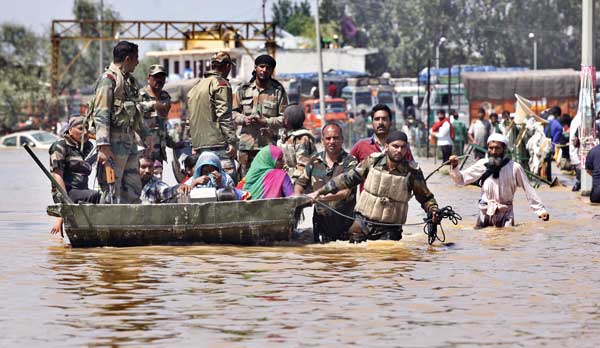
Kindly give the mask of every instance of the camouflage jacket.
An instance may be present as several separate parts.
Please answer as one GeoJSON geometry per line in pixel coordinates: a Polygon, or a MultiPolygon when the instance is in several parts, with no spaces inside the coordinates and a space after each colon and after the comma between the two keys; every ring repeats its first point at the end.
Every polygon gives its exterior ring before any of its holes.
{"type": "MultiPolygon", "coordinates": [[[[167,161],[166,152],[166,146],[172,146],[173,143],[167,133],[167,115],[161,117],[154,108],[157,98],[152,94],[148,85],[139,91],[140,98],[140,102],[139,104],[142,111],[144,124],[153,140],[154,152],[153,150],[153,159],[160,159],[163,161],[167,161]],[[154,155],[154,153],[161,155],[159,156],[154,155]]],[[[163,90],[160,93],[158,100],[161,103],[167,105],[167,109],[170,109],[171,105],[171,99],[169,93],[163,90]]]]}
{"type": "Polygon", "coordinates": [[[88,178],[92,171],[92,165],[84,160],[89,155],[93,148],[93,144],[87,140],[83,147],[83,151],[81,151],[79,143],[75,142],[70,136],[66,135],[63,139],[56,141],[49,149],[51,171],[59,170],[63,173],[62,177],[66,187],[67,192],[73,188],[78,189],[88,189],[88,178]]]}
{"type": "Polygon", "coordinates": [[[425,211],[429,212],[431,208],[437,207],[437,203],[433,195],[428,188],[422,172],[418,165],[415,161],[403,161],[398,164],[391,170],[388,169],[388,159],[386,154],[382,153],[374,153],[360,163],[357,167],[342,175],[336,177],[319,190],[321,194],[334,193],[342,189],[359,185],[365,180],[371,168],[376,168],[381,171],[388,172],[393,175],[405,176],[409,176],[408,184],[409,190],[413,192],[415,197],[425,211]]]}
{"type": "Polygon", "coordinates": [[[96,141],[97,145],[111,145],[111,131],[118,131],[130,133],[136,130],[143,139],[149,135],[148,131],[143,123],[141,113],[139,109],[139,94],[136,80],[130,73],[124,74],[120,68],[113,63],[111,64],[98,81],[96,85],[92,114],[96,130],[96,141]]]}
{"type": "MultiPolygon", "coordinates": [[[[327,165],[324,151],[321,151],[310,159],[300,177],[296,180],[295,185],[303,186],[305,194],[313,191],[322,189],[331,179],[343,174],[348,173],[354,169],[358,163],[355,157],[343,150],[330,169],[327,165]]],[[[356,197],[356,188],[352,188],[352,192],[347,198],[343,200],[325,203],[333,208],[343,213],[350,214],[354,209],[356,197]]],[[[321,214],[325,214],[329,211],[327,209],[315,204],[316,211],[321,214]]]]}
{"type": "Polygon", "coordinates": [[[267,86],[263,89],[259,88],[254,81],[242,85],[235,94],[233,98],[233,102],[234,120],[236,124],[241,125],[239,150],[257,150],[274,142],[275,136],[283,125],[283,113],[288,103],[288,98],[285,89],[278,81],[271,79],[267,86]],[[248,116],[264,116],[267,120],[267,125],[263,126],[256,124],[244,125],[244,119],[248,116]]]}
{"type": "Polygon", "coordinates": [[[187,98],[190,133],[191,131],[192,144],[194,148],[205,148],[229,145],[233,145],[237,146],[237,140],[236,129],[232,119],[232,90],[228,81],[220,75],[214,72],[205,73],[205,78],[198,82],[188,93],[187,98]]]}
{"type": "Polygon", "coordinates": [[[140,198],[143,204],[148,204],[169,203],[173,202],[177,197],[177,190],[180,185],[170,186],[158,178],[152,175],[152,178],[144,185],[142,189],[140,198]]]}
{"type": "Polygon", "coordinates": [[[316,154],[317,150],[315,144],[315,140],[312,134],[305,127],[297,130],[287,133],[278,145],[284,151],[284,160],[293,182],[301,175],[312,156],[316,154]]]}

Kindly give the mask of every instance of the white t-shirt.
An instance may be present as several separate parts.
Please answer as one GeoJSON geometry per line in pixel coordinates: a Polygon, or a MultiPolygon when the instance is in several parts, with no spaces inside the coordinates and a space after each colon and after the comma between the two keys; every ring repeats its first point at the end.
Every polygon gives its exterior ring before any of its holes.
{"type": "Polygon", "coordinates": [[[451,128],[450,122],[444,122],[440,128],[438,129],[437,136],[437,145],[440,146],[452,145],[453,143],[450,132],[451,128]]]}

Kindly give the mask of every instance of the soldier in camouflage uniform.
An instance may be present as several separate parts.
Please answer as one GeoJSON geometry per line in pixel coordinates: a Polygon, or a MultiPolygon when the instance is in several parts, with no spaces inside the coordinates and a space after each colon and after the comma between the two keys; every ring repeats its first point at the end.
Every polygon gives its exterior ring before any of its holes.
{"type": "Polygon", "coordinates": [[[190,128],[193,150],[198,154],[207,151],[213,152],[220,158],[222,163],[232,164],[236,155],[238,139],[236,133],[236,128],[232,118],[232,89],[227,79],[233,64],[229,54],[225,52],[218,52],[211,58],[211,66],[213,70],[204,74],[204,78],[200,81],[189,91],[187,96],[190,128]]]}
{"type": "MultiPolygon", "coordinates": [[[[74,203],[98,203],[100,199],[100,192],[88,189],[88,178],[92,171],[92,165],[85,160],[93,149],[93,145],[88,139],[87,133],[84,133],[84,117],[80,116],[74,116],[69,119],[68,129],[65,133],[63,138],[55,142],[49,149],[51,173],[54,178],[58,183],[67,193],[74,203]]],[[[59,218],[52,229],[52,233],[60,233],[62,237],[62,218],[59,218]]],[[[53,199],[56,204],[61,202],[58,196],[58,191],[53,186],[52,193],[53,199]]]]}
{"type": "MultiPolygon", "coordinates": [[[[328,182],[335,177],[351,171],[357,164],[356,158],[343,150],[343,136],[341,127],[335,123],[330,123],[323,128],[321,140],[325,149],[311,158],[300,177],[296,180],[294,190],[297,195],[320,190],[328,182]]],[[[313,233],[315,242],[325,243],[331,241],[348,239],[348,230],[352,224],[352,220],[343,217],[320,205],[315,205],[313,216],[313,233]]],[[[356,194],[356,188],[347,188],[325,198],[327,205],[345,215],[352,216],[354,210],[356,194]]]]}
{"type": "MultiPolygon", "coordinates": [[[[137,83],[131,73],[133,72],[138,63],[138,50],[137,45],[126,41],[121,41],[113,48],[113,61],[98,81],[91,110],[96,130],[96,142],[99,152],[98,161],[105,165],[110,164],[115,172],[115,194],[114,201],[122,203],[139,203],[142,188],[138,168],[138,151],[134,132],[138,132],[141,137],[146,140],[146,153],[148,157],[153,147],[152,140],[148,131],[144,124],[140,110],[138,89],[137,83]]],[[[99,180],[105,202],[109,191],[104,175],[105,170],[99,170],[99,180]]]]}
{"type": "Polygon", "coordinates": [[[241,126],[240,135],[239,154],[238,158],[244,175],[247,171],[253,159],[262,147],[275,143],[275,137],[283,124],[283,113],[289,101],[285,90],[282,85],[271,77],[276,65],[275,59],[267,55],[260,55],[255,60],[255,67],[252,80],[242,85],[234,96],[233,101],[234,120],[236,124],[241,126]]]}
{"type": "Polygon", "coordinates": [[[423,210],[431,216],[434,222],[439,223],[441,218],[435,198],[428,188],[422,172],[417,163],[407,159],[408,149],[408,140],[406,134],[395,130],[387,136],[386,141],[385,152],[372,154],[360,163],[356,168],[334,178],[319,190],[308,195],[314,199],[324,199],[345,189],[355,187],[364,181],[364,189],[361,193],[355,208],[355,220],[350,228],[349,239],[354,243],[377,239],[398,240],[402,239],[402,226],[406,221],[408,209],[408,203],[413,193],[423,210]]]}
{"type": "Polygon", "coordinates": [[[285,133],[278,143],[278,146],[283,149],[285,166],[283,167],[288,171],[293,183],[303,173],[304,169],[312,156],[317,153],[314,137],[310,131],[303,127],[305,116],[303,108],[299,105],[294,104],[287,107],[284,113],[284,121],[285,133]]]}
{"type": "Polygon", "coordinates": [[[167,162],[166,146],[174,147],[168,135],[166,126],[167,118],[171,105],[171,99],[169,94],[163,90],[167,75],[165,69],[160,65],[151,65],[149,69],[148,80],[148,84],[139,91],[141,101],[140,103],[143,114],[144,122],[150,133],[152,138],[153,147],[151,155],[151,159],[163,162],[167,162]]]}

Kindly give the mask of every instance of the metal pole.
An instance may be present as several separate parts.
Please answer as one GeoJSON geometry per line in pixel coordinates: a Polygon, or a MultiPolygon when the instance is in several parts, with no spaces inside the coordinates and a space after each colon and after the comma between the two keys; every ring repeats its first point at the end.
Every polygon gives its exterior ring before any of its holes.
{"type": "MultiPolygon", "coordinates": [[[[103,40],[99,40],[99,75],[100,75],[104,72],[103,55],[103,40]]],[[[103,9],[103,0],[100,0],[100,10],[99,8],[100,16],[100,23],[98,23],[99,31],[99,35],[100,37],[104,36],[102,31],[103,9]]]]}
{"type": "Polygon", "coordinates": [[[440,67],[439,60],[439,49],[440,45],[439,42],[436,46],[436,50],[435,54],[436,54],[435,58],[436,62],[436,70],[439,70],[439,65],[440,67]]]}
{"type": "MultiPolygon", "coordinates": [[[[581,164],[581,194],[587,196],[591,193],[592,183],[592,178],[586,171],[584,167],[585,158],[590,149],[594,146],[595,124],[595,110],[594,108],[595,98],[593,98],[589,108],[585,106],[579,106],[579,110],[584,110],[588,111],[581,114],[582,117],[580,130],[579,130],[581,142],[580,152],[581,164]]],[[[593,18],[594,4],[594,0],[582,0],[582,71],[590,69],[592,77],[592,84],[595,88],[595,68],[593,65],[593,34],[594,22],[593,18]]],[[[595,94],[592,89],[592,98],[595,94]]]]}
{"type": "Polygon", "coordinates": [[[458,85],[457,83],[458,89],[458,103],[457,112],[460,112],[461,105],[462,99],[461,86],[460,88],[461,82],[461,74],[462,66],[459,65],[458,76],[458,85]]]}
{"type": "Polygon", "coordinates": [[[429,158],[430,144],[430,135],[431,123],[430,112],[431,114],[430,94],[431,90],[430,85],[431,84],[430,77],[431,64],[431,60],[429,58],[428,62],[427,73],[427,88],[426,93],[427,116],[426,114],[427,120],[427,137],[426,158],[429,158]]]}
{"type": "Polygon", "coordinates": [[[320,116],[324,124],[326,118],[325,99],[324,87],[323,72],[323,65],[321,45],[320,21],[319,14],[319,0],[315,0],[316,4],[315,10],[316,36],[316,41],[318,61],[318,84],[319,92],[320,116]]]}
{"type": "Polygon", "coordinates": [[[536,70],[537,70],[537,39],[534,39],[533,46],[533,69],[536,70]]]}
{"type": "Polygon", "coordinates": [[[451,108],[452,104],[452,100],[451,81],[452,76],[451,71],[451,66],[452,65],[448,64],[448,94],[447,92],[448,98],[448,117],[450,117],[451,108]]]}

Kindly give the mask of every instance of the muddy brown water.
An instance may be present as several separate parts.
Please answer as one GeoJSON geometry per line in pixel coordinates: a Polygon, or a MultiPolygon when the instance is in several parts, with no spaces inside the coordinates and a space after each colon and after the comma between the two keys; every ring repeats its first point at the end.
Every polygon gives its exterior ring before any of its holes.
{"type": "MultiPolygon", "coordinates": [[[[48,233],[53,219],[45,215],[45,206],[51,202],[48,183],[23,150],[0,151],[0,192],[0,347],[124,347],[128,346],[169,347],[305,347],[330,346],[379,347],[597,347],[600,343],[600,245],[599,241],[600,208],[564,188],[541,188],[539,192],[551,215],[551,222],[539,223],[519,192],[516,203],[516,228],[473,230],[478,192],[477,188],[455,188],[447,176],[435,174],[429,182],[441,205],[450,204],[465,218],[457,227],[446,225],[447,241],[454,245],[429,247],[419,227],[405,227],[405,239],[400,242],[376,242],[354,246],[341,242],[320,246],[250,248],[227,246],[210,246],[71,249],[48,233]]],[[[424,216],[413,201],[408,222],[416,222],[424,216]]],[[[426,174],[435,166],[421,161],[426,174]]],[[[46,163],[46,151],[36,151],[46,163]]]]}

